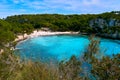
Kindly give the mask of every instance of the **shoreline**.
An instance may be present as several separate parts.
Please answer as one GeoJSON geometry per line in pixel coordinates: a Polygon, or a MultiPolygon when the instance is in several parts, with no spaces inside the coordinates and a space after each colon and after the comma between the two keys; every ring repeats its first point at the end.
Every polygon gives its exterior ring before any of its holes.
{"type": "Polygon", "coordinates": [[[79,34],[79,32],[65,31],[67,32],[56,32],[46,31],[38,30],[40,31],[35,30],[30,34],[26,34],[26,33],[23,35],[18,35],[17,38],[13,41],[16,42],[23,41],[24,40],[36,37],[41,36],[46,36],[53,35],[57,35],[70,34],[79,34]]]}
{"type": "Polygon", "coordinates": [[[114,34],[110,35],[112,34],[96,34],[96,36],[103,38],[115,40],[120,40],[120,37],[119,37],[114,34]]]}
{"type": "MultiPolygon", "coordinates": [[[[22,35],[17,35],[17,37],[14,41],[14,42],[18,42],[23,41],[27,39],[34,38],[34,37],[43,36],[56,35],[62,35],[66,34],[70,35],[75,34],[85,35],[89,35],[91,34],[77,32],[71,31],[59,32],[61,31],[54,32],[50,31],[46,31],[38,30],[40,31],[35,30],[30,34],[26,34],[25,32],[24,36],[22,35]]],[[[119,38],[115,38],[110,36],[105,36],[101,34],[102,35],[98,34],[94,34],[97,36],[103,38],[115,40],[120,40],[119,38]]]]}
{"type": "MultiPolygon", "coordinates": [[[[22,36],[24,35],[18,35],[16,39],[13,41],[17,43],[16,45],[20,43],[29,39],[41,36],[46,36],[59,35],[80,35],[78,34],[83,35],[91,35],[87,33],[74,32],[72,31],[60,32],[56,32],[46,31],[38,30],[40,31],[34,30],[32,33],[27,35],[25,32],[24,37],[22,36]]],[[[95,36],[107,39],[118,40],[120,39],[118,39],[106,37],[101,36],[97,34],[95,34],[95,36]]],[[[14,50],[16,48],[11,48],[11,50],[14,50]]]]}
{"type": "MultiPolygon", "coordinates": [[[[62,32],[58,31],[56,32],[48,31],[38,30],[40,31],[35,30],[30,34],[26,34],[25,32],[24,36],[22,35],[17,35],[17,38],[12,42],[17,42],[17,44],[20,42],[24,41],[28,39],[34,38],[35,37],[44,36],[57,35],[78,35],[76,34],[85,35],[90,35],[92,34],[84,33],[76,32],[72,31],[68,31],[62,32]]],[[[104,38],[114,40],[120,40],[118,37],[118,39],[116,38],[111,37],[97,34],[94,35],[101,38],[104,38]]]]}

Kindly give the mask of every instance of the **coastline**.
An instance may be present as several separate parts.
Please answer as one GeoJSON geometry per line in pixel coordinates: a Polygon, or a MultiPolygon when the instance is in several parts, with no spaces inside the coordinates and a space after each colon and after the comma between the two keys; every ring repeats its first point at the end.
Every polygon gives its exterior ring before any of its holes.
{"type": "MultiPolygon", "coordinates": [[[[83,33],[71,31],[67,31],[63,32],[58,31],[52,32],[53,31],[48,31],[38,30],[40,31],[35,30],[30,34],[26,34],[26,33],[23,35],[17,35],[17,37],[14,41],[14,42],[18,42],[16,43],[21,42],[28,39],[40,36],[44,36],[55,35],[63,35],[65,34],[68,35],[66,34],[70,35],[74,34],[87,35],[91,35],[87,33],[83,33]]],[[[117,38],[106,35],[98,34],[94,34],[97,36],[103,38],[115,40],[118,39],[116,40],[120,40],[120,38],[117,38]]]]}
{"type": "Polygon", "coordinates": [[[23,35],[18,35],[16,39],[13,41],[17,42],[22,41],[27,39],[36,37],[41,36],[55,35],[69,34],[79,34],[79,32],[65,31],[67,32],[56,32],[46,31],[38,30],[40,31],[35,30],[30,34],[26,34],[26,33],[23,35]]]}

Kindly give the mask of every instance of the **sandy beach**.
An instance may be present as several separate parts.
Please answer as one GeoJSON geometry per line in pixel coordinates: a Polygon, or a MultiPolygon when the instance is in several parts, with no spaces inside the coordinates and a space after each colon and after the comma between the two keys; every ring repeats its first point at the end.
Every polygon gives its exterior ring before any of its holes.
{"type": "Polygon", "coordinates": [[[18,35],[16,39],[14,40],[17,41],[21,41],[22,40],[31,38],[40,36],[53,35],[67,34],[78,34],[80,32],[58,32],[44,31],[39,30],[41,31],[34,30],[36,31],[32,31],[34,32],[28,35],[26,34],[25,33],[23,38],[23,35],[18,35]]]}

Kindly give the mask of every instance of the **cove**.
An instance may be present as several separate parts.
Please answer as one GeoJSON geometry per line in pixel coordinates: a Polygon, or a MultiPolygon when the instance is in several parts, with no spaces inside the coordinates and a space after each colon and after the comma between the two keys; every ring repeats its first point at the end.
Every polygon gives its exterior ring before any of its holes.
{"type": "MultiPolygon", "coordinates": [[[[41,36],[33,38],[31,38],[17,44],[16,47],[19,51],[19,54],[21,58],[29,59],[33,60],[42,61],[56,61],[54,62],[58,61],[65,60],[69,59],[72,55],[74,55],[79,58],[83,53],[84,55],[84,52],[86,49],[89,43],[89,40],[87,36],[75,35],[54,35],[50,36],[41,36]]],[[[107,56],[113,56],[111,55],[116,54],[120,53],[120,42],[119,40],[115,40],[105,39],[101,38],[103,39],[100,39],[100,52],[99,57],[104,55],[107,56]]]]}

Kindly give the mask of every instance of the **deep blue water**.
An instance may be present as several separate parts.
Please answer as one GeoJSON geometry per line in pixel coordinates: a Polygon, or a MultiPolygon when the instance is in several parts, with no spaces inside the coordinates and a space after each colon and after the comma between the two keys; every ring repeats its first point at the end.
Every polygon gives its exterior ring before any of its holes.
{"type": "MultiPolygon", "coordinates": [[[[59,61],[63,60],[68,59],[73,55],[77,55],[75,56],[79,57],[83,54],[89,43],[88,37],[87,36],[73,35],[56,35],[54,36],[42,36],[29,39],[19,43],[20,44],[17,44],[16,48],[20,48],[19,49],[20,54],[19,54],[21,58],[23,58],[35,60],[48,61],[52,60],[55,61],[59,61]]],[[[99,57],[105,55],[112,56],[112,54],[116,54],[120,52],[120,41],[118,40],[102,39],[101,39],[100,43],[101,55],[100,53],[99,57]]]]}

